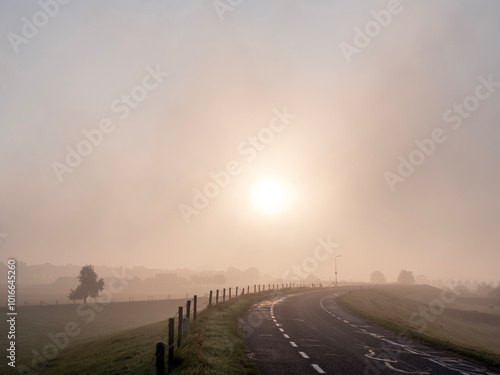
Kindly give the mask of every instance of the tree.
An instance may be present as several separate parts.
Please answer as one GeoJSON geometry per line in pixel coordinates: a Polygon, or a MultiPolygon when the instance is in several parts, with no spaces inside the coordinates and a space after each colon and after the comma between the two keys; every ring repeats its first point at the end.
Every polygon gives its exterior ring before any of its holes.
{"type": "Polygon", "coordinates": [[[104,289],[104,284],[105,284],[103,279],[98,279],[98,275],[94,270],[94,265],[85,265],[80,271],[78,278],[80,283],[75,290],[71,289],[71,290],[68,296],[69,300],[78,300],[83,299],[83,302],[86,303],[87,298],[90,297],[95,299],[99,297],[99,293],[104,289]]]}
{"type": "Polygon", "coordinates": [[[399,275],[397,281],[398,283],[403,284],[415,284],[415,279],[412,271],[402,270],[399,275]]]}
{"type": "Polygon", "coordinates": [[[213,282],[220,285],[225,283],[226,282],[226,278],[222,274],[218,274],[213,277],[213,282]]]}
{"type": "Polygon", "coordinates": [[[386,282],[386,278],[384,274],[380,271],[375,271],[371,273],[370,280],[373,283],[377,284],[381,284],[386,282]]]}
{"type": "Polygon", "coordinates": [[[485,282],[480,282],[482,283],[479,283],[476,290],[476,294],[483,295],[488,295],[493,289],[493,288],[490,284],[485,282]]]}
{"type": "Polygon", "coordinates": [[[430,282],[426,277],[425,275],[420,274],[415,277],[415,283],[418,284],[429,284],[430,282]]]}

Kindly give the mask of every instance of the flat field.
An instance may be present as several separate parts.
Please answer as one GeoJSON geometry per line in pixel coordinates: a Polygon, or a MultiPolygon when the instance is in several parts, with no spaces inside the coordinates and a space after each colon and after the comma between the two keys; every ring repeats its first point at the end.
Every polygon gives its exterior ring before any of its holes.
{"type": "MultiPolygon", "coordinates": [[[[179,306],[185,306],[186,299],[131,302],[118,302],[106,304],[89,304],[37,306],[19,307],[16,319],[16,363],[30,366],[36,353],[42,353],[45,345],[54,343],[50,336],[54,337],[62,344],[66,342],[61,337],[61,332],[65,332],[67,324],[70,323],[72,330],[79,333],[73,337],[68,336],[69,340],[64,347],[64,351],[74,346],[78,345],[116,333],[159,322],[165,321],[176,314],[179,306]]],[[[7,324],[1,324],[1,334],[6,346],[7,324]]],[[[206,302],[207,298],[198,298],[200,306],[206,302]]],[[[159,335],[162,329],[157,329],[159,335]]],[[[202,306],[199,311],[206,307],[202,306]]]]}

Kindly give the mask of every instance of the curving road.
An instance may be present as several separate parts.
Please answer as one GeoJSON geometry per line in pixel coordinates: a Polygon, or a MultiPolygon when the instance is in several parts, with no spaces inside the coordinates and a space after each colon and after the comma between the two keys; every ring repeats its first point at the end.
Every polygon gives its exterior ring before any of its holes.
{"type": "Polygon", "coordinates": [[[358,374],[438,374],[500,375],[480,366],[446,354],[371,325],[364,320],[349,314],[336,303],[336,299],[340,294],[346,293],[346,289],[328,289],[323,291],[310,292],[284,297],[273,298],[253,306],[240,322],[250,351],[249,357],[253,359],[261,374],[283,375],[330,374],[347,375],[358,374]]]}

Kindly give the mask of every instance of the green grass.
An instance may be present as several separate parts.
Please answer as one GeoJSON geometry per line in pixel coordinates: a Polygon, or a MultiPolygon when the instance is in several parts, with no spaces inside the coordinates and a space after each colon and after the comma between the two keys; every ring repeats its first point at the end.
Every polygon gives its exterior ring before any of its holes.
{"type": "MultiPolygon", "coordinates": [[[[252,294],[207,308],[199,313],[197,321],[191,323],[188,333],[183,337],[182,347],[175,350],[174,359],[176,365],[174,374],[257,374],[255,367],[245,356],[246,347],[242,332],[238,327],[238,318],[244,315],[252,304],[272,296],[290,293],[290,289],[264,292],[256,295],[252,294]]],[[[18,372],[22,374],[75,375],[155,374],[154,357],[156,343],[160,341],[167,342],[166,329],[168,325],[168,320],[122,331],[117,333],[108,333],[96,338],[72,342],[51,361],[39,362],[44,368],[39,370],[33,368],[31,361],[18,362],[18,372]]],[[[42,346],[38,345],[37,350],[42,351],[42,346]]],[[[294,289],[293,292],[298,292],[302,289],[294,289]]]]}
{"type": "MultiPolygon", "coordinates": [[[[75,322],[80,330],[80,334],[71,338],[65,351],[76,345],[102,338],[112,334],[118,334],[131,329],[163,321],[169,317],[175,315],[179,305],[185,305],[186,299],[179,299],[175,300],[128,302],[118,302],[93,308],[92,305],[83,306],[80,304],[72,305],[20,307],[18,311],[16,332],[17,360],[18,364],[30,365],[33,357],[32,350],[41,352],[44,346],[51,343],[49,335],[55,335],[65,331],[65,327],[68,322],[75,322]]],[[[7,325],[3,323],[0,327],[0,337],[7,337],[7,325]]],[[[200,304],[206,301],[205,296],[198,299],[200,304]]]]}
{"type": "Polygon", "coordinates": [[[407,336],[429,346],[454,353],[471,360],[496,369],[500,369],[500,340],[500,315],[493,313],[480,312],[482,305],[474,309],[474,299],[458,298],[452,303],[447,305],[444,311],[440,314],[432,315],[433,320],[426,320],[427,326],[422,330],[418,330],[423,326],[414,324],[410,318],[414,313],[418,313],[421,308],[428,309],[430,301],[440,298],[440,291],[436,288],[425,286],[388,287],[353,292],[340,298],[340,302],[345,308],[377,325],[398,333],[403,333],[407,336]],[[465,310],[464,306],[473,306],[465,310]]]}
{"type": "MultiPolygon", "coordinates": [[[[182,348],[175,353],[176,368],[173,372],[174,375],[191,375],[195,374],[206,375],[238,375],[242,374],[253,375],[258,375],[257,367],[245,356],[248,352],[243,334],[238,325],[238,321],[249,309],[252,305],[264,299],[278,295],[289,294],[291,290],[283,290],[266,292],[256,295],[251,294],[207,309],[200,315],[200,319],[191,326],[182,348]]],[[[294,289],[298,292],[312,289],[294,289]]]]}
{"type": "Polygon", "coordinates": [[[98,339],[77,343],[68,347],[60,353],[58,357],[46,363],[45,369],[38,373],[45,374],[69,375],[86,374],[145,374],[154,357],[155,345],[159,341],[161,333],[165,331],[166,321],[129,330],[122,333],[108,335],[98,339]]]}
{"type": "Polygon", "coordinates": [[[258,374],[256,369],[252,362],[245,358],[246,346],[243,335],[238,326],[238,318],[244,315],[251,305],[269,296],[269,294],[260,296],[248,296],[209,308],[200,315],[200,319],[193,323],[182,347],[175,354],[176,368],[173,374],[225,374],[230,375],[235,374],[258,374]]]}

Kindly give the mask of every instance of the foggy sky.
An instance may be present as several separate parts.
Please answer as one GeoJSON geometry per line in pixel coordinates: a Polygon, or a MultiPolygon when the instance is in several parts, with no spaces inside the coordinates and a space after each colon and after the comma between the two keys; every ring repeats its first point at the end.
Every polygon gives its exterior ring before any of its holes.
{"type": "Polygon", "coordinates": [[[8,33],[22,34],[23,16],[30,20],[41,8],[36,1],[0,2],[0,233],[9,234],[0,245],[3,261],[12,256],[29,263],[102,264],[113,266],[248,268],[254,266],[278,276],[314,253],[317,237],[329,237],[341,247],[321,264],[316,274],[333,277],[333,256],[339,254],[339,278],[367,280],[372,271],[380,270],[393,280],[402,268],[433,278],[471,278],[498,280],[500,161],[500,86],[455,130],[442,119],[445,112],[474,93],[481,77],[500,82],[500,3],[493,0],[401,1],[402,12],[393,15],[388,26],[348,62],[340,47],[343,42],[353,45],[356,31],[374,19],[371,12],[387,9],[389,2],[352,0],[244,0],[220,19],[211,1],[70,1],[15,53],[8,33]],[[265,177],[283,179],[295,193],[295,200],[280,215],[262,215],[251,203],[252,186],[265,177]],[[187,225],[178,209],[181,203],[192,205],[193,189],[202,189],[211,180],[210,173],[223,170],[231,159],[238,162],[242,172],[187,225]],[[429,138],[435,128],[444,128],[447,138],[410,176],[391,191],[384,173],[397,173],[400,155],[408,159],[417,139],[429,138]],[[98,128],[102,118],[112,119],[114,130],[59,183],[52,163],[64,163],[68,146],[74,149],[84,138],[82,131],[98,128]],[[275,111],[285,109],[296,117],[250,162],[238,150],[239,144],[269,125],[275,111]],[[142,83],[150,68],[169,73],[124,120],[112,108],[112,103],[142,83]]]}

